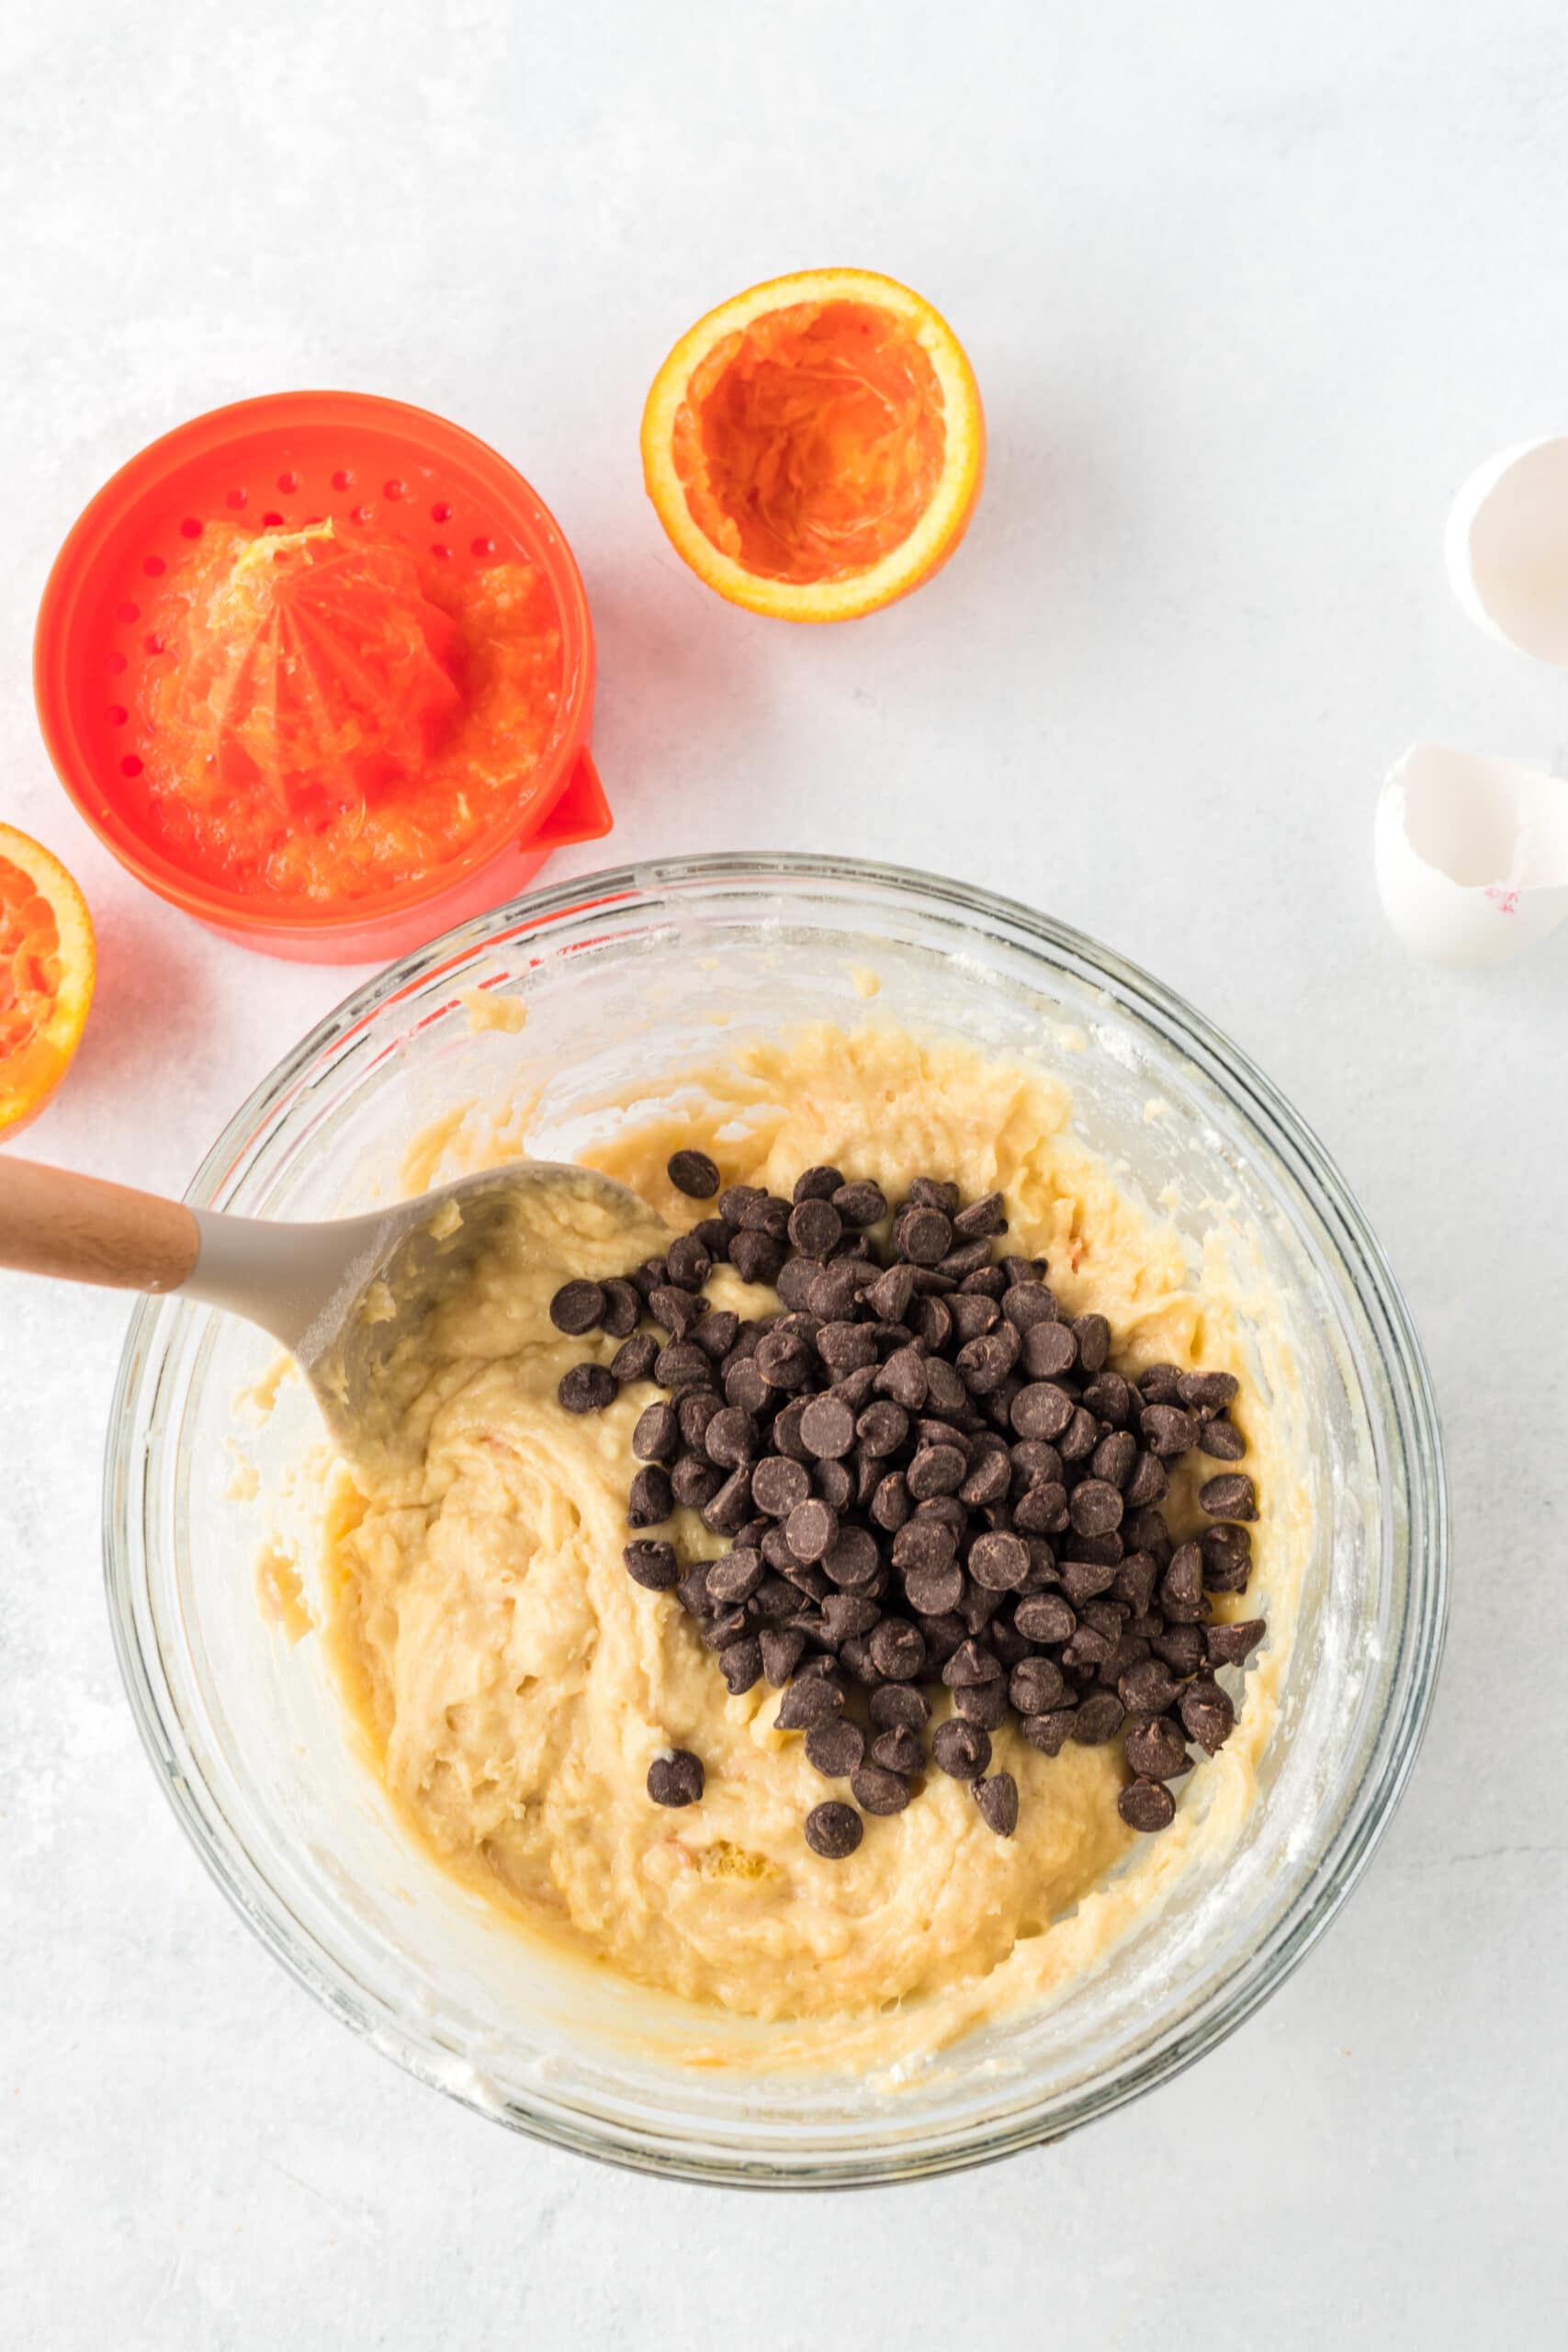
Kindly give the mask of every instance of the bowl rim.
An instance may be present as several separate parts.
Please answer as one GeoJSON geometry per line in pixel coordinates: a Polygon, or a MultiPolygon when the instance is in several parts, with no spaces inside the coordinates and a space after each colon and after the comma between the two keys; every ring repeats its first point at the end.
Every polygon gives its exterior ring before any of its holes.
{"type": "Polygon", "coordinates": [[[304,1934],[289,1935],[278,1899],[238,1840],[217,1836],[188,1788],[177,1712],[155,1642],[151,1657],[139,1636],[132,1570],[146,1564],[130,1502],[141,1485],[130,1453],[133,1398],[158,1364],[157,1300],[141,1301],[132,1315],[115,1384],[104,1464],[102,1547],[115,1653],[138,1730],[170,1803],[209,1873],[266,1948],[315,1999],[429,2086],[528,2137],[628,2169],[697,2184],[769,2188],[870,2187],[965,2169],[1055,2141],[1173,2078],[1243,2024],[1293,1973],[1359,1883],[1406,1789],[1435,1700],[1448,1618],[1450,1510],[1443,1442],[1432,1381],[1414,1323],[1388,1257],[1329,1153],[1258,1065],[1184,998],[1090,935],[998,892],[886,862],[801,853],[724,852],[626,863],[529,891],[456,927],[383,967],[327,1012],[249,1093],[205,1155],[183,1197],[205,1206],[231,1182],[259,1121],[276,1115],[304,1070],[407,992],[485,946],[569,916],[695,884],[756,886],[775,878],[874,888],[912,897],[927,909],[1013,929],[1115,992],[1120,1006],[1195,1061],[1302,1188],[1358,1282],[1388,1382],[1410,1511],[1405,1613],[1366,1770],[1350,1792],[1312,1875],[1290,1910],[1223,1982],[1114,2071],[1064,2093],[1051,2114],[1029,2113],[934,2147],[815,2154],[809,2173],[757,2155],[698,2154],[667,2132],[552,2104],[479,2096],[441,2063],[441,2051],[304,1934]]]}

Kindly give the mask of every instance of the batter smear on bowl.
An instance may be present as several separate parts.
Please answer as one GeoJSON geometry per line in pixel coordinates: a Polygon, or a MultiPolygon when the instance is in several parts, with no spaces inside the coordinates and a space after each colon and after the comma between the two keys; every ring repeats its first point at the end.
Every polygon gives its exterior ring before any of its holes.
{"type": "Polygon", "coordinates": [[[638,1983],[780,2026],[778,2052],[840,2064],[880,2065],[1049,1993],[1099,1961],[1199,1860],[1224,1851],[1247,1816],[1276,1708],[1311,1517],[1299,1470],[1264,1406],[1255,1302],[1218,1244],[1199,1260],[1069,1128],[1066,1091],[1043,1072],[880,1028],[809,1031],[681,1078],[679,1117],[637,1109],[591,1159],[649,1203],[649,1250],[628,1266],[625,1236],[578,1235],[571,1282],[522,1234],[426,1336],[431,1374],[413,1413],[420,1466],[369,1494],[341,1475],[331,1511],[327,1597],[335,1655],[389,1792],[444,1866],[523,1922],[638,1983]],[[903,1480],[907,1528],[964,1529],[958,1578],[941,1536],[913,1543],[894,1576],[869,1534],[883,1477],[903,1480]],[[813,1287],[858,1289],[868,1250],[887,1314],[818,1314],[813,1287]],[[768,1413],[761,1391],[791,1370],[797,1340],[834,1376],[768,1413]],[[1093,1419],[1089,1475],[1047,1475],[1093,1419]],[[953,1351],[941,1318],[976,1327],[953,1351]],[[1210,1544],[1221,1505],[1236,1533],[1210,1544]]]}
{"type": "Polygon", "coordinates": [[[140,830],[177,866],[209,885],[277,904],[328,909],[417,880],[461,855],[509,806],[520,808],[555,728],[562,682],[560,620],[548,585],[532,565],[505,561],[459,571],[396,539],[327,521],[289,531],[212,524],[167,575],[149,612],[149,657],[133,715],[135,750],[122,772],[140,830]]]}

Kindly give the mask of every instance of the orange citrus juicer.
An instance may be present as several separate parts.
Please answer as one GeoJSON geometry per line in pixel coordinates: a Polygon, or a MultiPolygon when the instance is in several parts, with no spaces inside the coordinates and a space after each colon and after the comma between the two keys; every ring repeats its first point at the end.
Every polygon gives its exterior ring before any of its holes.
{"type": "Polygon", "coordinates": [[[461,428],[419,409],[368,395],[321,390],[256,398],[197,418],[142,450],[96,495],[67,537],[46,586],[35,641],[35,687],[44,740],[65,790],[120,862],[168,901],[250,946],[306,960],[344,962],[392,957],[525,888],[553,847],[604,835],[612,822],[589,748],[595,650],[582,580],[559,528],[531,488],[501,456],[461,428]],[[458,699],[448,663],[454,622],[425,591],[437,579],[457,596],[525,565],[560,646],[536,762],[454,853],[389,883],[337,898],[317,866],[291,891],[286,854],[281,886],[266,895],[232,887],[219,860],[173,854],[164,803],[154,824],[136,729],[149,711],[188,762],[195,787],[276,835],[320,823],[321,808],[372,805],[377,778],[395,772],[417,780],[458,699]],[[191,630],[171,665],[157,628],[174,586],[190,578],[191,630]],[[185,746],[177,729],[192,708],[209,725],[185,746]],[[226,557],[209,579],[199,571],[205,544],[226,557]],[[251,532],[265,535],[265,561],[247,567],[251,532]]]}
{"type": "Polygon", "coordinates": [[[25,833],[0,823],[0,1138],[18,1132],[39,1114],[62,1080],[79,1043],[92,1001],[96,976],[95,937],[88,911],[78,885],[55,857],[25,833]]]}
{"type": "Polygon", "coordinates": [[[646,486],[668,536],[686,563],[723,597],[758,613],[803,622],[858,617],[922,585],[955,549],[977,502],[984,469],[985,435],[980,396],[965,354],[942,316],[909,288],[873,272],[839,268],[786,276],[751,288],[705,315],[673,348],[656,377],[645,406],[641,441],[646,486]]]}

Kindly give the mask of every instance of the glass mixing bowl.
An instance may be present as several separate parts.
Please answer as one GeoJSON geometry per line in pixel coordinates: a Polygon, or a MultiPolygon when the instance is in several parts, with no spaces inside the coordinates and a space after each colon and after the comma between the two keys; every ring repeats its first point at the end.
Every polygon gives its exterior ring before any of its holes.
{"type": "Polygon", "coordinates": [[[236,1396],[265,1373],[271,1344],[243,1325],[167,1299],[137,1309],[120,1371],[106,1468],[107,1580],[119,1657],[139,1726],[177,1814],[211,1873],[264,1942],[325,2005],[420,2076],[514,2128],[666,2174],[735,2183],[829,2184],[920,2176],[1057,2137],[1167,2078],[1237,2026],[1301,1960],[1361,1873],[1408,1776],[1435,1686],[1446,1606],[1446,1508],[1438,1427],[1419,1346],[1385,1258],[1331,1162],[1272,1086],[1199,1014],[1119,957],[1024,908],[954,883],[852,860],[722,856],[620,869],[537,892],[452,932],[363,987],[291,1052],[229,1125],[188,1192],[193,1204],[301,1218],[357,1212],[387,1190],[413,1136],[458,1102],[502,1096],[522,1069],[539,1091],[534,1148],[573,1158],[628,1094],[654,1106],[665,1075],[713,1059],[716,1039],[817,1018],[890,1020],[1066,1070],[1080,1132],[1198,1240],[1218,1198],[1252,1237],[1295,1362],[1315,1524],[1295,1639],[1253,1810],[1220,1867],[1192,1869],[1101,1966],[1041,2008],[1010,2014],[953,2046],[896,2089],[864,2078],[766,2072],[747,2062],[767,2028],[730,2019],[735,2064],[699,2072],[679,2063],[691,2018],[677,2002],[550,1956],[438,1870],[400,1830],[351,1727],[317,1639],[288,1645],[257,1602],[256,1551],[277,1532],[311,1554],[311,1488],[295,1476],[320,1431],[299,1383],[284,1383],[270,1416],[248,1428],[236,1396]],[[470,1019],[474,989],[526,1006],[525,1037],[470,1019]],[[236,1428],[260,1480],[234,1474],[236,1428]]]}

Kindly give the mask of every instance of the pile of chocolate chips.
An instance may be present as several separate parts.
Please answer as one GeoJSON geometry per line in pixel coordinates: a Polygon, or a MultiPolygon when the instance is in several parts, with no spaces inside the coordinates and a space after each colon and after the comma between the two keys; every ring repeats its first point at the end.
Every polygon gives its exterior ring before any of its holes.
{"type": "MultiPolygon", "coordinates": [[[[1111,1328],[1098,1313],[1065,1318],[1039,1258],[994,1257],[1007,1221],[999,1193],[964,1204],[953,1183],[917,1177],[895,1211],[877,1184],[818,1166],[800,1175],[790,1202],[747,1185],[724,1190],[712,1215],[622,1282],[569,1281],[551,1304],[557,1328],[581,1337],[599,1329],[622,1342],[610,1362],[576,1364],[559,1385],[569,1411],[602,1410],[628,1384],[650,1381],[666,1393],[637,1420],[625,1566],[638,1585],[678,1597],[736,1695],[762,1679],[784,1689],[777,1725],[804,1733],[811,1763],[856,1800],[819,1804],[804,1824],[813,1851],[838,1860],[862,1842],[863,1815],[901,1811],[925,1765],[933,1688],[947,1687],[955,1711],[929,1736],[936,1769],[970,1784],[982,1817],[998,1836],[1013,1833],[1020,1802],[1012,1775],[992,1770],[992,1734],[1010,1716],[1043,1753],[1122,1738],[1131,1775],[1118,1806],[1133,1828],[1155,1832],[1174,1818],[1170,1783],[1224,1743],[1235,1717],[1215,1669],[1243,1663],[1266,1632],[1263,1620],[1211,1623],[1207,1594],[1243,1592],[1250,1576],[1254,1481],[1227,1465],[1205,1480],[1198,1499],[1213,1522],[1197,1541],[1176,1542],[1160,1510],[1171,1461],[1191,1450],[1231,1466],[1247,1450],[1227,1409],[1237,1386],[1231,1375],[1156,1364],[1132,1384],[1110,1367],[1111,1328]],[[702,1289],[714,1265],[727,1261],[749,1283],[776,1285],[782,1312],[752,1321],[710,1306],[702,1289]],[[671,1541],[637,1532],[663,1525],[681,1504],[731,1545],[717,1560],[684,1563],[671,1541]]],[[[678,1749],[649,1770],[654,1801],[682,1806],[702,1795],[702,1760],[678,1749]]],[[[673,1184],[699,1202],[719,1194],[720,1172],[707,1155],[688,1149],[668,1163],[673,1184]]]]}

